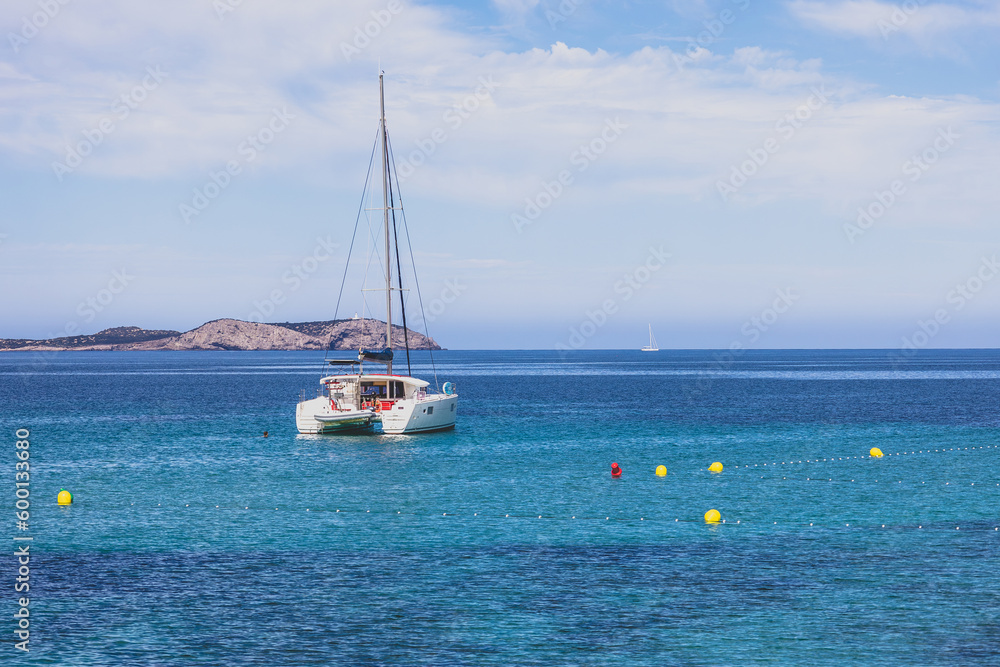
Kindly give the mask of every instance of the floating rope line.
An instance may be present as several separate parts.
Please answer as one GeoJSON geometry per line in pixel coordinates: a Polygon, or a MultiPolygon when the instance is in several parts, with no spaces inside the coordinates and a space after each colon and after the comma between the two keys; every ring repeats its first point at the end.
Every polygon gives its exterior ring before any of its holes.
{"type": "MultiPolygon", "coordinates": [[[[566,522],[567,521],[642,522],[645,526],[659,523],[690,524],[706,524],[704,520],[664,516],[648,516],[644,514],[637,517],[586,515],[566,515],[539,513],[465,512],[431,511],[411,512],[349,508],[256,507],[248,504],[214,505],[185,503],[183,508],[190,509],[236,511],[279,511],[352,516],[369,515],[424,518],[439,517],[460,520],[499,520],[504,519],[566,522]]],[[[895,526],[883,524],[865,524],[854,521],[834,520],[821,522],[745,520],[741,518],[736,520],[724,519],[707,523],[712,526],[724,525],[745,527],[768,526],[780,526],[784,528],[862,529],[895,530],[911,529],[924,530],[930,529],[981,530],[1000,533],[1000,525],[992,525],[998,519],[981,519],[971,526],[939,521],[933,526],[926,527],[922,524],[895,526]]],[[[779,481],[776,477],[761,475],[758,479],[772,481],[845,483],[864,484],[886,484],[904,489],[916,488],[916,481],[888,478],[870,480],[855,478],[800,476],[783,475],[779,481]]],[[[872,456],[830,457],[758,464],[733,465],[733,469],[758,469],[803,463],[838,462],[876,458],[872,456]]],[[[913,450],[885,454],[886,457],[937,453],[999,449],[1000,445],[974,446],[913,450]]],[[[920,480],[920,486],[979,487],[976,491],[991,490],[989,484],[994,483],[993,489],[1000,487],[1000,482],[978,480],[957,482],[920,480]]],[[[164,510],[180,509],[179,505],[160,503],[155,506],[164,510]]],[[[151,508],[151,504],[140,503],[140,508],[151,508]]],[[[735,479],[745,479],[741,474],[735,479]]]]}
{"type": "MultiPolygon", "coordinates": [[[[870,484],[882,483],[883,484],[903,484],[903,480],[894,481],[890,480],[879,482],[879,480],[860,480],[856,478],[849,479],[837,478],[819,478],[809,477],[803,478],[782,476],[781,481],[794,481],[830,482],[847,483],[870,484]]],[[[960,486],[965,483],[954,483],[950,482],[936,482],[948,486],[960,486]]],[[[979,486],[988,488],[989,482],[979,482],[979,486]]],[[[970,482],[969,486],[975,486],[978,482],[970,482]]],[[[921,481],[920,484],[926,485],[927,481],[921,481]]],[[[762,476],[758,479],[770,479],[762,476]]],[[[1000,483],[996,483],[995,486],[1000,487],[1000,483]]]]}
{"type": "MultiPolygon", "coordinates": [[[[869,455],[858,455],[854,456],[818,458],[799,460],[794,460],[756,464],[732,465],[733,469],[744,468],[764,467],[769,466],[774,467],[784,465],[794,465],[806,463],[830,462],[854,460],[862,460],[876,458],[869,455]]],[[[940,453],[956,451],[967,451],[1000,448],[1000,445],[989,445],[985,446],[959,447],[947,448],[905,451],[885,454],[885,457],[921,454],[940,453]]]]}
{"type": "MultiPolygon", "coordinates": [[[[373,515],[381,517],[405,517],[429,519],[436,517],[444,517],[455,520],[501,520],[561,522],[591,522],[640,523],[646,526],[665,524],[705,525],[705,521],[701,519],[643,515],[638,517],[587,515],[566,515],[526,513],[448,512],[409,512],[386,510],[327,508],[293,508],[285,507],[286,511],[296,513],[304,512],[321,515],[325,514],[358,517],[373,515]]],[[[982,531],[1000,533],[1000,526],[989,520],[979,520],[976,525],[963,525],[957,522],[938,521],[936,526],[915,525],[897,525],[860,523],[856,521],[831,520],[822,522],[749,520],[742,519],[724,519],[707,525],[713,526],[726,525],[752,528],[759,527],[839,529],[848,528],[855,530],[931,530],[982,531]]],[[[257,507],[246,505],[194,505],[194,509],[218,509],[224,511],[275,512],[283,509],[278,507],[257,507]]],[[[181,507],[159,503],[155,506],[167,510],[181,507]]],[[[192,505],[188,502],[183,508],[191,509],[192,505]]]]}

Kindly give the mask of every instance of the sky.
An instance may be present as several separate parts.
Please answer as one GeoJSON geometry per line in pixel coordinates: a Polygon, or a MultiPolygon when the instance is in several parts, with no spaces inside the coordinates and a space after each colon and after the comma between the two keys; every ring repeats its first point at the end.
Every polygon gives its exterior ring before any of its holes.
{"type": "Polygon", "coordinates": [[[378,123],[378,71],[385,71],[386,112],[429,334],[452,349],[636,349],[647,343],[650,325],[661,348],[944,348],[1000,346],[1000,102],[1000,4],[985,0],[658,0],[496,0],[479,2],[330,0],[5,0],[0,12],[0,337],[44,338],[126,325],[185,331],[220,317],[269,322],[327,320],[362,310],[359,285],[347,285],[339,313],[334,313],[378,123]]]}

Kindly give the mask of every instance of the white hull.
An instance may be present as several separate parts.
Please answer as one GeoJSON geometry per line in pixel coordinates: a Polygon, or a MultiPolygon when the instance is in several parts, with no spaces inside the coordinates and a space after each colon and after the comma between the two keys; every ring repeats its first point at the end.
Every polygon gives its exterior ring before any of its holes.
{"type": "Polygon", "coordinates": [[[374,412],[370,410],[338,410],[334,408],[330,399],[324,396],[298,403],[296,411],[296,425],[299,432],[306,434],[314,434],[357,431],[370,430],[378,419],[374,412]]]}
{"type": "Polygon", "coordinates": [[[398,400],[391,409],[381,411],[381,426],[384,434],[403,434],[451,429],[455,426],[457,411],[457,394],[429,394],[424,398],[398,400]]]}
{"type": "MultiPolygon", "coordinates": [[[[405,434],[443,430],[455,427],[458,394],[452,393],[440,394],[427,392],[428,382],[413,377],[392,375],[360,373],[325,377],[320,381],[324,389],[323,395],[313,399],[299,401],[296,411],[296,425],[300,433],[309,434],[368,431],[377,423],[381,422],[383,434],[405,434]]],[[[447,382],[446,391],[453,392],[447,382]]]]}

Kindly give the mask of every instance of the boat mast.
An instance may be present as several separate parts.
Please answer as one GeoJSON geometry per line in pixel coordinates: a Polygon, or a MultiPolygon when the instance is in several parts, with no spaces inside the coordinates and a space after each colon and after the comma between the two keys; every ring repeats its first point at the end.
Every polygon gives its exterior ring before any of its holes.
{"type": "MultiPolygon", "coordinates": [[[[389,184],[387,179],[389,171],[386,123],[384,105],[383,72],[380,71],[379,79],[380,97],[380,116],[382,151],[382,167],[383,201],[385,240],[386,295],[387,306],[386,313],[386,348],[391,350],[392,346],[391,337],[392,316],[391,283],[391,274],[389,220],[390,209],[388,199],[389,184]]],[[[387,363],[386,375],[392,375],[392,363],[391,358],[387,363]]]]}

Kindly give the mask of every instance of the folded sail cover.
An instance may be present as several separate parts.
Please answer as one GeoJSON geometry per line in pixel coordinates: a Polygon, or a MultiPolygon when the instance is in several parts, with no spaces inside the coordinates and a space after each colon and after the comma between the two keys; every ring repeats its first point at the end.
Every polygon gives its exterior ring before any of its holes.
{"type": "Polygon", "coordinates": [[[388,362],[393,360],[393,352],[391,348],[386,348],[382,350],[359,350],[359,356],[363,359],[378,362],[388,362]]]}

